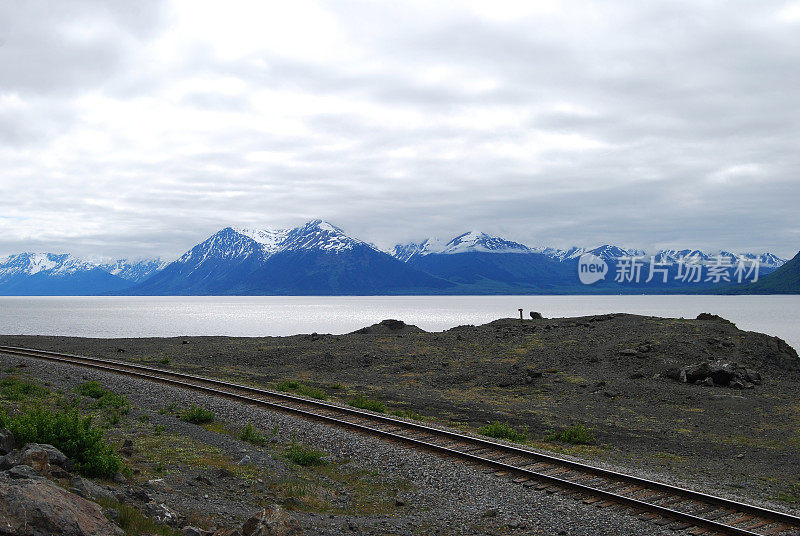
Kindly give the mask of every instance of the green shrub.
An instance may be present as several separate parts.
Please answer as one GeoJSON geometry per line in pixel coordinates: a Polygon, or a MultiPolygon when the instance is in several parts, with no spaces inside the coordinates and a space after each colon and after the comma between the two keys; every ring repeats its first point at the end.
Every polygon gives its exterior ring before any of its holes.
{"type": "Polygon", "coordinates": [[[3,426],[11,430],[18,442],[25,443],[31,442],[51,444],[75,462],[76,470],[87,476],[110,478],[123,467],[122,458],[109,446],[104,442],[102,430],[91,425],[91,417],[82,417],[75,408],[57,411],[40,407],[36,407],[26,412],[4,418],[3,426]]]}
{"type": "Polygon", "coordinates": [[[385,404],[379,400],[371,399],[362,394],[358,394],[356,397],[349,401],[349,405],[357,408],[364,409],[380,413],[385,413],[386,409],[385,404]]]}
{"type": "Polygon", "coordinates": [[[239,440],[246,441],[258,445],[262,445],[267,444],[268,440],[262,433],[257,430],[248,422],[245,427],[241,430],[237,436],[239,440]]]}
{"type": "Polygon", "coordinates": [[[593,444],[597,441],[591,429],[587,428],[580,423],[576,423],[576,424],[566,429],[557,431],[553,431],[548,434],[545,439],[548,441],[554,441],[575,444],[581,444],[586,445],[593,444]]]}
{"type": "Polygon", "coordinates": [[[299,388],[301,384],[297,381],[293,380],[287,380],[277,383],[276,389],[283,392],[295,390],[299,388]]]}
{"type": "Polygon", "coordinates": [[[31,382],[25,381],[20,379],[15,376],[9,376],[0,381],[0,395],[7,400],[12,401],[19,401],[29,396],[34,396],[39,397],[46,394],[47,390],[31,382]]]}
{"type": "Polygon", "coordinates": [[[124,415],[128,414],[131,406],[128,400],[122,395],[108,391],[100,397],[95,406],[102,409],[109,409],[116,413],[124,415]]]}
{"type": "Polygon", "coordinates": [[[160,524],[155,520],[147,517],[137,508],[128,504],[120,503],[114,499],[106,498],[95,498],[96,502],[105,509],[114,509],[118,511],[119,515],[117,522],[124,531],[126,535],[135,536],[143,535],[176,536],[181,535],[178,531],[166,525],[160,524]]]}
{"type": "Polygon", "coordinates": [[[513,427],[507,422],[502,423],[498,421],[494,421],[494,422],[479,428],[478,432],[483,435],[495,438],[508,440],[516,442],[523,442],[527,440],[529,435],[527,427],[518,430],[513,427]]]}
{"type": "Polygon", "coordinates": [[[76,393],[92,398],[99,399],[105,394],[109,392],[109,391],[102,387],[100,383],[96,381],[91,381],[84,383],[75,389],[76,393]]]}
{"type": "Polygon", "coordinates": [[[184,421],[196,424],[203,424],[213,422],[215,417],[212,412],[196,405],[192,405],[191,407],[180,414],[180,419],[184,421]]]}
{"type": "Polygon", "coordinates": [[[159,359],[159,363],[163,365],[167,365],[171,363],[170,359],[165,357],[160,360],[159,359]]]}
{"type": "Polygon", "coordinates": [[[294,463],[301,466],[310,466],[323,465],[327,463],[324,459],[325,453],[306,448],[296,442],[293,438],[290,444],[285,451],[285,456],[294,463]]]}

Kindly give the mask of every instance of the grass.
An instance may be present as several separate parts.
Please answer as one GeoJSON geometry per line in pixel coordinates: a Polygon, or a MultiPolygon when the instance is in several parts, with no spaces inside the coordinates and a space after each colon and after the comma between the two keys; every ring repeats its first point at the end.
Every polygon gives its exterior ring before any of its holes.
{"type": "Polygon", "coordinates": [[[116,419],[118,422],[118,416],[127,414],[131,408],[130,402],[122,395],[113,392],[105,388],[98,381],[90,381],[79,386],[75,391],[79,394],[97,400],[96,407],[100,409],[108,410],[113,413],[117,414],[116,419]]]}
{"type": "Polygon", "coordinates": [[[245,427],[241,430],[237,436],[238,440],[245,441],[252,443],[256,445],[263,445],[268,443],[268,438],[259,431],[253,427],[251,423],[247,423],[245,427]]]}
{"type": "Polygon", "coordinates": [[[190,408],[180,413],[180,420],[181,420],[195,424],[204,424],[213,422],[215,418],[214,413],[201,407],[193,405],[190,408]]]}
{"type": "Polygon", "coordinates": [[[328,464],[326,460],[324,460],[325,453],[307,448],[298,443],[293,438],[291,442],[284,453],[287,459],[300,466],[315,466],[328,464]]]}
{"type": "Polygon", "coordinates": [[[321,389],[309,386],[295,380],[284,380],[276,384],[276,388],[278,391],[285,392],[291,391],[301,395],[320,400],[326,400],[328,397],[326,393],[321,389]]]}
{"type": "Polygon", "coordinates": [[[48,391],[44,388],[34,383],[23,380],[15,376],[9,376],[0,381],[0,395],[5,399],[11,401],[19,401],[30,396],[39,397],[46,395],[48,391]]]}
{"type": "Polygon", "coordinates": [[[119,524],[125,532],[126,536],[154,535],[163,536],[177,536],[181,533],[165,525],[158,523],[147,517],[138,509],[130,505],[120,503],[115,500],[106,498],[98,498],[96,502],[102,507],[116,509],[119,513],[119,524]]]}
{"type": "Polygon", "coordinates": [[[92,426],[91,417],[81,415],[75,407],[61,410],[54,410],[38,406],[24,412],[11,416],[0,414],[0,428],[7,428],[12,431],[17,441],[23,443],[44,443],[52,445],[63,452],[66,456],[74,460],[77,471],[87,476],[110,478],[124,467],[122,459],[110,446],[105,443],[102,430],[92,426]]]}
{"type": "Polygon", "coordinates": [[[576,423],[576,424],[566,429],[562,430],[553,431],[547,434],[545,438],[546,441],[553,441],[578,445],[590,445],[596,443],[596,439],[591,430],[580,423],[576,423]]]}
{"type": "Polygon", "coordinates": [[[378,400],[369,398],[362,394],[359,394],[349,401],[349,406],[381,413],[386,413],[386,408],[384,403],[378,400]]]}
{"type": "Polygon", "coordinates": [[[529,433],[527,427],[521,429],[517,429],[513,427],[507,422],[494,421],[493,423],[484,426],[478,429],[478,432],[483,435],[499,439],[504,439],[516,442],[525,442],[529,437],[529,433]]]}
{"type": "Polygon", "coordinates": [[[398,417],[416,420],[420,421],[424,420],[424,416],[419,413],[412,410],[395,410],[390,412],[391,415],[398,417]]]}
{"type": "Polygon", "coordinates": [[[789,488],[778,494],[775,498],[778,500],[791,504],[800,504],[800,483],[793,483],[789,488]]]}

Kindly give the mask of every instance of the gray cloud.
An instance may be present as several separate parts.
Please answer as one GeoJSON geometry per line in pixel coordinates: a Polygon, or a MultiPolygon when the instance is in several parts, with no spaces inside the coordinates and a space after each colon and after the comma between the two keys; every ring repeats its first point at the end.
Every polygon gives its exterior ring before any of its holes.
{"type": "Polygon", "coordinates": [[[218,10],[201,3],[72,1],[0,4],[0,192],[3,201],[0,254],[32,250],[72,251],[84,255],[176,255],[226,225],[288,227],[317,216],[329,219],[353,234],[382,246],[435,234],[450,235],[477,228],[533,245],[592,246],[606,242],[647,249],[667,247],[770,251],[789,257],[800,247],[800,228],[794,212],[800,193],[796,89],[800,84],[800,21],[781,2],[741,2],[571,3],[569,8],[531,2],[529,14],[506,2],[481,4],[336,2],[295,6],[235,3],[218,10]]]}

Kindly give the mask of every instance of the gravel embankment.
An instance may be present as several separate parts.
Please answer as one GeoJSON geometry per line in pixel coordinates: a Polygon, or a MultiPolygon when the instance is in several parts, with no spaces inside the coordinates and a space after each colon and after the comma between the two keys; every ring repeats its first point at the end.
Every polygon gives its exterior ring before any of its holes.
{"type": "MultiPolygon", "coordinates": [[[[263,449],[238,441],[230,435],[216,433],[179,421],[170,415],[159,415],[157,411],[174,403],[181,407],[197,404],[212,410],[221,420],[237,423],[251,422],[266,431],[277,425],[283,435],[294,434],[299,441],[326,452],[333,459],[351,458],[353,464],[387,477],[404,479],[413,483],[414,487],[401,493],[403,503],[395,514],[366,516],[318,514],[298,511],[293,513],[309,535],[370,534],[440,534],[465,535],[490,534],[647,535],[675,533],[613,508],[599,509],[563,495],[534,491],[473,467],[399,445],[326,425],[202,394],[88,369],[0,355],[0,367],[7,368],[25,361],[24,373],[56,388],[70,389],[87,380],[98,380],[109,389],[127,395],[136,409],[135,413],[147,413],[155,424],[163,422],[172,434],[186,435],[217,447],[235,460],[249,454],[252,463],[279,473],[288,472],[285,463],[263,449]]],[[[235,490],[222,484],[205,489],[188,473],[167,478],[167,488],[153,493],[178,510],[217,514],[220,520],[239,521],[253,512],[245,489],[235,490]]]]}

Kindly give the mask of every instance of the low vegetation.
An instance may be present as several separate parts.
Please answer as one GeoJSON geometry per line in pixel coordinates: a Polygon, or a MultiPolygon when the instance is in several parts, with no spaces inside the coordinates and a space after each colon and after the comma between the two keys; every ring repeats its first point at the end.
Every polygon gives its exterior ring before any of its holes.
{"type": "Polygon", "coordinates": [[[128,504],[120,503],[115,500],[105,498],[97,499],[98,503],[105,508],[112,508],[118,511],[119,515],[118,522],[120,526],[128,536],[150,535],[167,536],[179,536],[178,532],[170,527],[159,523],[147,517],[137,508],[128,504]]]}
{"type": "Polygon", "coordinates": [[[39,397],[47,394],[47,390],[31,382],[23,380],[15,376],[9,376],[0,381],[0,396],[9,401],[19,401],[29,397],[39,397]]]}
{"type": "Polygon", "coordinates": [[[268,438],[259,431],[253,427],[251,423],[247,423],[242,429],[237,436],[239,440],[248,442],[252,443],[256,445],[264,445],[268,442],[268,438]]]}
{"type": "Polygon", "coordinates": [[[495,421],[478,429],[478,432],[483,435],[499,439],[503,439],[516,442],[525,442],[529,437],[529,432],[527,426],[520,429],[513,428],[508,422],[495,421]]]}
{"type": "Polygon", "coordinates": [[[102,429],[93,426],[91,417],[81,415],[75,407],[56,410],[37,406],[26,411],[10,416],[0,413],[0,428],[10,429],[20,443],[43,443],[52,445],[61,451],[75,462],[76,470],[84,475],[109,478],[122,469],[123,465],[122,459],[110,446],[105,443],[102,429]]]}
{"type": "Polygon", "coordinates": [[[276,390],[284,392],[293,392],[311,398],[322,400],[326,400],[328,397],[326,393],[321,389],[309,386],[295,380],[286,380],[279,382],[276,386],[276,390]]]}
{"type": "Polygon", "coordinates": [[[204,424],[213,422],[215,418],[214,413],[201,407],[193,405],[190,408],[180,413],[180,418],[181,420],[195,424],[204,424]]]}
{"type": "Polygon", "coordinates": [[[96,407],[100,409],[108,410],[115,416],[118,422],[119,415],[124,415],[128,414],[131,408],[130,402],[122,395],[113,392],[105,388],[98,381],[89,381],[76,388],[77,393],[97,400],[96,407]]]}
{"type": "Polygon", "coordinates": [[[576,424],[566,429],[549,432],[545,438],[546,441],[553,441],[581,445],[590,445],[596,443],[596,439],[591,430],[580,423],[576,423],[576,424]]]}
{"type": "Polygon", "coordinates": [[[384,403],[378,400],[369,398],[362,394],[359,394],[349,401],[349,406],[381,413],[386,413],[386,407],[384,403]]]}
{"type": "Polygon", "coordinates": [[[324,459],[325,453],[307,448],[296,442],[294,437],[284,453],[287,459],[296,464],[302,466],[313,466],[324,465],[327,463],[324,459]]]}
{"type": "Polygon", "coordinates": [[[419,413],[412,410],[394,410],[389,413],[394,416],[403,418],[416,420],[420,421],[424,420],[424,416],[419,413]]]}

